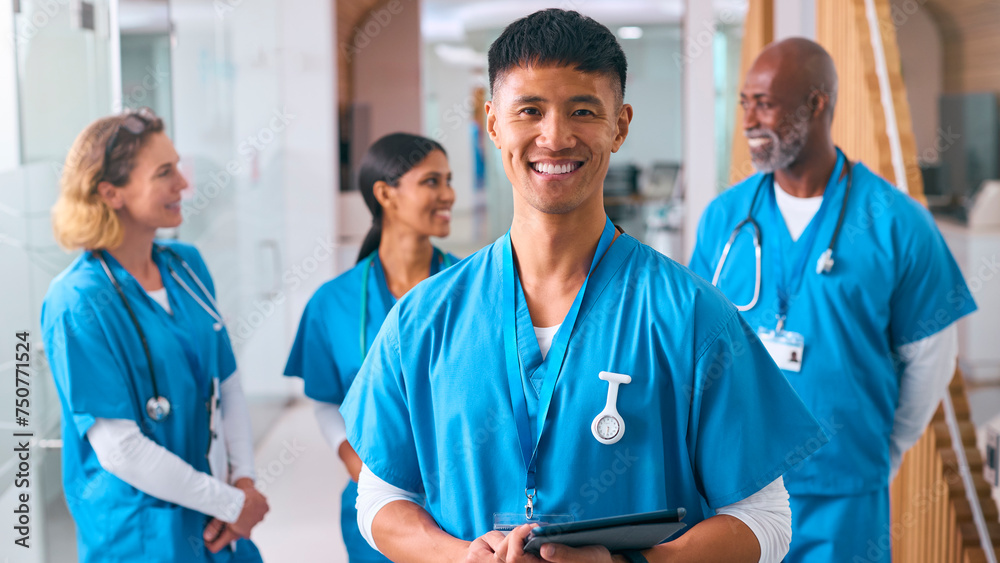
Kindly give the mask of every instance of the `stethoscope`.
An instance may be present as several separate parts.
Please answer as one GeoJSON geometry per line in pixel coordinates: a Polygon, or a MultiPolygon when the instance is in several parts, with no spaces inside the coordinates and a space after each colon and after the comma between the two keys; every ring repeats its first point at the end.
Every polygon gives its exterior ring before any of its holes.
{"type": "MultiPolygon", "coordinates": [[[[153,391],[153,396],[146,401],[145,408],[148,416],[155,422],[159,422],[165,419],[171,412],[170,400],[159,394],[152,357],[146,336],[123,290],[111,271],[104,256],[104,251],[93,252],[101,264],[103,269],[122,301],[140,339],[146,359],[153,391]]],[[[165,252],[178,261],[210,303],[211,307],[202,300],[181,278],[167,260],[166,265],[170,274],[187,293],[214,319],[213,328],[216,332],[221,331],[225,325],[223,318],[219,312],[217,303],[205,286],[183,258],[172,249],[160,246],[153,246],[159,252],[165,252]]]]}
{"type": "MultiPolygon", "coordinates": [[[[360,343],[360,355],[362,363],[366,357],[368,348],[366,336],[367,309],[368,295],[368,284],[370,272],[377,252],[372,252],[364,261],[361,285],[359,325],[360,343]]],[[[444,270],[453,264],[451,257],[434,247],[433,252],[436,258],[440,260],[444,270]]]]}
{"type": "MultiPolygon", "coordinates": [[[[753,217],[754,207],[766,184],[773,186],[774,178],[773,173],[768,173],[762,177],[752,199],[746,218],[739,222],[732,232],[724,248],[713,277],[712,284],[718,286],[719,279],[730,250],[734,242],[744,226],[748,225],[752,226],[755,257],[755,279],[754,294],[752,300],[746,305],[736,305],[737,309],[742,312],[750,310],[757,304],[761,289],[762,257],[761,231],[759,225],[753,217]]],[[[816,274],[822,274],[830,272],[834,264],[833,255],[833,250],[841,229],[846,212],[848,199],[852,186],[853,166],[849,160],[845,158],[845,165],[847,169],[847,182],[844,198],[833,234],[827,248],[817,261],[816,274]]]]}

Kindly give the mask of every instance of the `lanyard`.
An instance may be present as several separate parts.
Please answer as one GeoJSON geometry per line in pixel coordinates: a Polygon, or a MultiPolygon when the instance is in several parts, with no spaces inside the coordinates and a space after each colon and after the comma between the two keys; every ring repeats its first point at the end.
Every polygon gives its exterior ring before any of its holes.
{"type": "Polygon", "coordinates": [[[525,494],[527,498],[525,509],[526,517],[530,520],[534,514],[533,503],[535,495],[535,477],[537,466],[538,445],[554,391],[555,383],[564,362],[568,345],[591,275],[614,239],[615,227],[608,217],[586,279],[577,294],[571,307],[553,341],[545,360],[537,369],[543,370],[543,382],[539,396],[538,422],[535,437],[531,433],[522,381],[525,376],[517,350],[516,307],[516,273],[513,262],[510,232],[506,234],[503,243],[503,301],[505,360],[512,407],[523,461],[526,469],[525,494]]]}
{"type": "MultiPolygon", "coordinates": [[[[835,167],[824,192],[823,200],[819,209],[804,232],[799,249],[792,262],[791,280],[785,274],[785,258],[790,255],[785,237],[778,236],[780,252],[771,262],[776,285],[778,304],[778,319],[776,331],[781,332],[790,307],[790,302],[799,288],[818,233],[822,226],[823,219],[832,199],[832,190],[839,182],[839,177],[846,160],[843,154],[839,151],[835,167]]],[[[769,196],[771,211],[775,221],[780,220],[782,216],[777,206],[774,190],[774,176],[770,174],[770,192],[769,196]]]]}
{"type": "MultiPolygon", "coordinates": [[[[367,355],[368,347],[366,335],[367,311],[367,307],[369,288],[368,284],[369,276],[377,251],[373,251],[364,261],[361,287],[359,325],[360,343],[360,352],[361,362],[363,363],[367,355]]],[[[437,273],[434,268],[437,263],[443,265],[438,271],[445,269],[451,266],[453,262],[450,256],[442,252],[438,249],[434,248],[431,262],[430,275],[437,273]]],[[[387,306],[387,310],[391,307],[387,306]]]]}

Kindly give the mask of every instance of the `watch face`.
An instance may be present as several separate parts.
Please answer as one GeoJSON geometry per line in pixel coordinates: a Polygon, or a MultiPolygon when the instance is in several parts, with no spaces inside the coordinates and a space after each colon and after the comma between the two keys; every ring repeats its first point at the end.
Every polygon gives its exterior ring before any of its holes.
{"type": "Polygon", "coordinates": [[[604,439],[612,439],[620,432],[620,422],[614,417],[609,415],[605,415],[598,421],[597,428],[597,432],[600,437],[604,439]]]}

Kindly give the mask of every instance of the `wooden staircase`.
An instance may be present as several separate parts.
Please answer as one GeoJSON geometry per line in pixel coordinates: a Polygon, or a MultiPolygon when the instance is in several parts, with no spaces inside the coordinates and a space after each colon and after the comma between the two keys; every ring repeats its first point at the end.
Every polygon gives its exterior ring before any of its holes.
{"type": "MultiPolygon", "coordinates": [[[[914,447],[906,453],[899,473],[891,485],[892,540],[894,561],[911,563],[978,563],[987,561],[976,526],[943,408],[939,407],[927,430],[914,447]]],[[[971,471],[975,489],[995,551],[1000,552],[1000,525],[998,509],[991,496],[990,486],[982,476],[983,460],[976,446],[975,428],[970,419],[968,401],[961,372],[957,372],[949,388],[964,451],[971,471]]]]}

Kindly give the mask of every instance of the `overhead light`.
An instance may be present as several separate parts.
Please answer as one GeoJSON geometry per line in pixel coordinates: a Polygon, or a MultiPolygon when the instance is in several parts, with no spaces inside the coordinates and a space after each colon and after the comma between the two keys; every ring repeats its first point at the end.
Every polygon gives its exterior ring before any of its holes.
{"type": "Polygon", "coordinates": [[[618,36],[622,39],[640,39],[643,35],[643,31],[641,27],[633,26],[623,26],[618,29],[618,36]]]}

